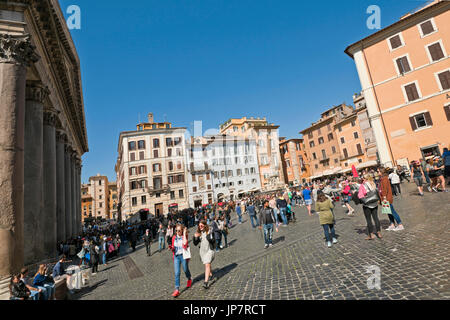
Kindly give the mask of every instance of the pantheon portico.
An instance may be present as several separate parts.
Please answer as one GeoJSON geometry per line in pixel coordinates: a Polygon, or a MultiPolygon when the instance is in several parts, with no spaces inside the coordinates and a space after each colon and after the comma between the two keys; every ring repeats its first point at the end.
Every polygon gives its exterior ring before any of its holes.
{"type": "Polygon", "coordinates": [[[55,258],[57,242],[76,236],[81,232],[81,157],[88,149],[79,60],[76,50],[57,0],[0,0],[0,226],[0,282],[4,282],[22,267],[55,258]]]}

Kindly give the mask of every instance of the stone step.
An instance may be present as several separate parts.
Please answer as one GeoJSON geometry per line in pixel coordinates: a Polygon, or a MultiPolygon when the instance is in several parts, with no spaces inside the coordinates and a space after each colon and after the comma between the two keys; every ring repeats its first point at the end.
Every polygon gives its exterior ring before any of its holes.
{"type": "Polygon", "coordinates": [[[6,278],[0,279],[0,301],[3,300],[9,300],[10,296],[9,289],[10,278],[8,277],[6,278]]]}

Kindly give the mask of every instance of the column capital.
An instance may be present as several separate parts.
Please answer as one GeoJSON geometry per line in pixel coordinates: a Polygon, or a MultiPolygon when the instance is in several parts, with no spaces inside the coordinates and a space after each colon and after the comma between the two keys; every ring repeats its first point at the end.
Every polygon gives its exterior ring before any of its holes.
{"type": "Polygon", "coordinates": [[[44,124],[44,126],[49,126],[56,127],[57,121],[57,110],[53,108],[45,108],[43,112],[44,124]]]}
{"type": "Polygon", "coordinates": [[[27,81],[26,86],[26,98],[27,102],[29,100],[38,102],[42,104],[47,97],[49,96],[50,92],[48,88],[43,85],[41,81],[27,81]]]}
{"type": "Polygon", "coordinates": [[[64,131],[58,130],[56,132],[56,139],[57,143],[60,143],[65,144],[69,141],[68,140],[67,136],[64,131]]]}
{"type": "Polygon", "coordinates": [[[69,144],[65,144],[64,150],[65,148],[65,154],[66,152],[68,156],[71,157],[72,153],[73,153],[73,149],[71,145],[69,144]]]}
{"type": "Polygon", "coordinates": [[[35,52],[36,47],[31,44],[30,35],[18,35],[0,34],[0,63],[8,63],[25,66],[29,66],[37,61],[41,58],[35,52]]]}

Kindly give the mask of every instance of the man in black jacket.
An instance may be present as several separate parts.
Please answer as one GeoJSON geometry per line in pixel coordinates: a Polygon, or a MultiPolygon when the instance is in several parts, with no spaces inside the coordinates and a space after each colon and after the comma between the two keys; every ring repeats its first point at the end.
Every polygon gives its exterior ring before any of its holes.
{"type": "Polygon", "coordinates": [[[152,237],[149,229],[147,229],[145,234],[143,238],[146,247],[147,255],[147,256],[151,256],[151,245],[152,237]]]}
{"type": "MultiPolygon", "coordinates": [[[[262,230],[264,227],[264,233],[265,247],[266,249],[273,246],[273,232],[275,220],[273,209],[269,207],[269,201],[265,200],[262,208],[259,213],[259,220],[260,224],[259,228],[262,230]]],[[[278,232],[278,228],[276,228],[277,233],[278,232]]]]}

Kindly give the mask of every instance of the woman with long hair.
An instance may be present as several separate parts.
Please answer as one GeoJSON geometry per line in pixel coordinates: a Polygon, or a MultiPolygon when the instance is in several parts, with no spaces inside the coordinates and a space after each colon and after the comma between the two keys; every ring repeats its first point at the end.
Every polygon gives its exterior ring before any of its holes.
{"type": "Polygon", "coordinates": [[[434,162],[433,158],[426,160],[427,164],[426,165],[426,171],[428,175],[431,180],[431,182],[430,186],[432,191],[437,192],[438,192],[437,188],[436,188],[438,185],[438,179],[436,175],[434,166],[434,162]]]}
{"type": "Polygon", "coordinates": [[[173,252],[174,267],[175,277],[175,290],[172,295],[172,296],[176,298],[180,295],[179,287],[180,289],[180,274],[181,272],[180,267],[182,266],[185,273],[186,278],[188,279],[187,284],[187,288],[190,288],[192,285],[192,279],[191,274],[189,268],[189,263],[190,259],[184,259],[184,251],[189,248],[188,239],[188,233],[187,228],[181,225],[182,224],[177,224],[175,228],[175,234],[172,238],[172,241],[168,248],[173,252]]]}
{"type": "Polygon", "coordinates": [[[419,193],[420,196],[424,196],[423,190],[423,186],[424,182],[423,181],[423,177],[424,173],[421,165],[417,162],[413,162],[411,168],[411,176],[413,177],[414,181],[415,182],[418,189],[419,193]]]}
{"type": "Polygon", "coordinates": [[[365,175],[364,177],[358,193],[358,197],[361,201],[363,205],[363,209],[367,224],[368,238],[367,236],[366,240],[371,240],[375,239],[374,231],[376,232],[378,237],[382,239],[381,232],[381,226],[380,222],[378,218],[378,207],[379,197],[377,187],[373,180],[373,177],[369,175],[365,175]],[[375,224],[375,230],[372,223],[372,219],[375,224]]]}
{"type": "Polygon", "coordinates": [[[43,288],[47,294],[46,295],[46,300],[56,300],[55,297],[55,286],[54,282],[51,278],[46,275],[48,270],[47,266],[45,264],[41,264],[39,267],[37,272],[33,280],[33,286],[38,288],[39,289],[43,288]]]}
{"type": "Polygon", "coordinates": [[[389,173],[388,169],[382,169],[382,176],[380,182],[380,189],[381,199],[389,201],[391,211],[392,213],[388,215],[391,224],[387,230],[388,231],[399,231],[404,230],[400,217],[396,211],[393,205],[394,200],[392,192],[391,185],[389,181],[389,173]],[[395,222],[397,222],[397,227],[395,226],[395,222]]]}
{"type": "Polygon", "coordinates": [[[327,246],[330,247],[338,242],[336,238],[335,232],[335,228],[334,217],[332,213],[334,206],[329,198],[321,191],[318,192],[317,201],[315,207],[316,212],[318,212],[319,216],[320,224],[322,225],[327,243],[327,246]],[[331,236],[329,235],[331,231],[331,236]]]}
{"type": "Polygon", "coordinates": [[[211,229],[207,225],[206,221],[202,220],[199,224],[197,231],[194,236],[193,242],[196,247],[200,242],[200,255],[202,262],[205,266],[205,281],[203,287],[207,290],[209,287],[209,281],[213,279],[213,275],[211,269],[211,264],[215,257],[214,247],[215,241],[213,233],[211,229]]]}

